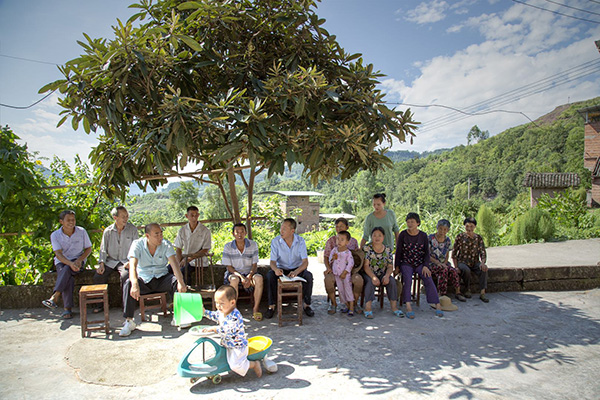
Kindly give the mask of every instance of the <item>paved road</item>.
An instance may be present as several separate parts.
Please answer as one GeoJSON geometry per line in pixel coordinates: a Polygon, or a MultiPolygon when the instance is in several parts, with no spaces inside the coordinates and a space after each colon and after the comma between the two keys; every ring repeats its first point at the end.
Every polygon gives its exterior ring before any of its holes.
{"type": "MultiPolygon", "coordinates": [[[[275,321],[246,321],[249,335],[267,335],[275,341],[271,354],[280,367],[277,373],[256,380],[251,371],[246,378],[226,374],[219,386],[202,379],[194,385],[176,374],[176,365],[196,338],[187,331],[176,331],[163,316],[143,324],[128,338],[120,338],[115,330],[109,337],[96,333],[90,338],[81,339],[78,315],[72,321],[62,321],[45,309],[0,310],[0,399],[50,399],[81,398],[126,399],[135,398],[168,399],[175,398],[262,399],[274,398],[293,399],[325,398],[336,399],[352,397],[419,399],[423,398],[474,399],[597,399],[600,392],[598,369],[600,362],[600,289],[575,292],[529,292],[491,293],[489,305],[476,299],[459,304],[460,310],[437,319],[423,300],[415,320],[399,319],[392,315],[387,304],[384,310],[377,309],[373,321],[357,316],[351,319],[341,314],[327,315],[322,280],[316,278],[313,304],[317,315],[306,319],[303,327],[289,325],[279,328],[275,321]]],[[[123,322],[118,309],[112,309],[111,323],[117,327],[123,322]]],[[[323,266],[311,260],[311,270],[320,278],[323,266]]],[[[246,303],[240,307],[245,316],[251,315],[246,303]]]]}

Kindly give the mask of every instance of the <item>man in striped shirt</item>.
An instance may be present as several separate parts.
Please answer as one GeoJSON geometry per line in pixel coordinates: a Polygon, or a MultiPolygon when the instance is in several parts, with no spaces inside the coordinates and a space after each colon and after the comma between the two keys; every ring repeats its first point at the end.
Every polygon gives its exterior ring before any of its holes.
{"type": "Polygon", "coordinates": [[[263,276],[257,273],[257,266],[259,258],[258,253],[258,246],[255,242],[246,238],[247,233],[246,226],[242,223],[236,223],[233,227],[232,232],[235,240],[226,244],[223,251],[222,264],[226,266],[226,270],[224,278],[224,283],[230,285],[235,289],[237,298],[240,283],[245,291],[254,291],[254,296],[253,319],[258,321],[262,320],[262,315],[259,311],[260,302],[263,291],[263,276]]]}

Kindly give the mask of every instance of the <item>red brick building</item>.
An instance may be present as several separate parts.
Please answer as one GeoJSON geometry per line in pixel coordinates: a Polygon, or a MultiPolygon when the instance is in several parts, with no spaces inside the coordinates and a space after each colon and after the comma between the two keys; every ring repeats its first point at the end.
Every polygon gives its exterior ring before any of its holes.
{"type": "Polygon", "coordinates": [[[585,140],[584,151],[584,167],[591,171],[591,195],[590,206],[595,207],[600,206],[600,106],[594,106],[578,110],[585,120],[585,125],[584,136],[585,140]]]}

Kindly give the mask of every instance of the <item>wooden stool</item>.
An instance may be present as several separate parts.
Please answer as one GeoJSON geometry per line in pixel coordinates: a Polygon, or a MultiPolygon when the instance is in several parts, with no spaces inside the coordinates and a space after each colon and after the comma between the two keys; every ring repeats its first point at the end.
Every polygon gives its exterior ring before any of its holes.
{"type": "Polygon", "coordinates": [[[98,285],[88,285],[82,286],[79,292],[79,299],[81,322],[81,332],[82,338],[85,337],[85,333],[98,330],[104,330],[108,336],[110,330],[109,317],[108,288],[108,284],[100,284],[98,285]],[[88,321],[87,316],[87,304],[97,304],[99,303],[103,303],[104,311],[104,320],[94,320],[88,321]],[[93,327],[89,327],[90,324],[101,324],[93,327]]]}
{"type": "Polygon", "coordinates": [[[158,292],[160,293],[155,293],[140,295],[140,299],[139,301],[141,317],[142,322],[146,321],[145,314],[145,309],[156,309],[161,308],[164,317],[167,317],[167,303],[166,292],[158,292]],[[157,304],[146,305],[145,302],[147,301],[159,301],[159,303],[157,304]]]}
{"type": "Polygon", "coordinates": [[[302,282],[298,281],[290,282],[285,282],[285,283],[278,279],[277,297],[278,317],[278,322],[280,327],[283,325],[282,322],[287,321],[296,321],[297,319],[299,325],[302,325],[303,304],[302,291],[302,282]],[[297,316],[284,316],[282,304],[284,298],[293,298],[297,296],[297,316]]]}
{"type": "MultiPolygon", "coordinates": [[[[375,301],[379,301],[380,307],[382,310],[384,306],[385,285],[381,284],[380,285],[375,287],[375,301]]],[[[363,285],[363,289],[361,294],[360,307],[364,309],[365,295],[365,286],[367,285],[363,285]]]]}

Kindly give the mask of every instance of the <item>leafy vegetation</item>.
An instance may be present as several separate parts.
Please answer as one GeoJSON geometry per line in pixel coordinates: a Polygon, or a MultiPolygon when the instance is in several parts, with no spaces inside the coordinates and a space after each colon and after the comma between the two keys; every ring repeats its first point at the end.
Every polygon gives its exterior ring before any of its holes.
{"type": "MultiPolygon", "coordinates": [[[[258,176],[255,190],[316,190],[326,195],[320,198],[322,212],[349,212],[358,216],[351,223],[351,235],[360,240],[362,221],[371,210],[372,193],[385,192],[388,196],[387,206],[396,212],[401,229],[405,228],[404,218],[409,211],[419,212],[422,220],[421,229],[429,234],[435,232],[437,220],[445,218],[451,221],[450,237],[454,237],[463,230],[462,222],[465,216],[478,216],[478,229],[489,246],[516,244],[547,240],[581,239],[600,236],[600,210],[589,211],[585,205],[585,189],[590,187],[590,174],[583,166],[583,121],[575,110],[600,103],[599,98],[569,106],[553,120],[520,126],[474,144],[444,151],[421,158],[408,154],[408,160],[396,162],[391,168],[379,172],[361,171],[348,179],[334,178],[329,182],[322,181],[313,186],[300,165],[294,165],[286,175],[258,176]],[[543,196],[536,208],[530,209],[528,189],[521,186],[525,172],[578,172],[582,179],[581,187],[561,193],[555,197],[543,196]]],[[[113,205],[92,186],[72,187],[46,191],[47,186],[84,184],[94,180],[93,172],[77,157],[73,168],[60,159],[53,159],[50,173],[45,178],[39,167],[40,162],[22,146],[17,144],[18,137],[8,128],[2,128],[0,154],[0,233],[27,232],[31,234],[0,237],[0,284],[35,283],[51,266],[52,253],[49,242],[50,231],[58,228],[57,214],[66,207],[77,211],[78,224],[91,231],[100,230],[110,223],[109,210],[113,205]]],[[[230,216],[216,185],[200,187],[187,183],[178,185],[179,191],[161,192],[127,198],[127,204],[133,224],[143,225],[151,221],[164,222],[184,221],[185,206],[196,199],[203,218],[225,218],[230,216]]],[[[271,239],[277,235],[283,215],[279,206],[280,196],[254,196],[254,216],[262,216],[267,219],[253,222],[252,237],[258,242],[261,258],[268,258],[271,239]]],[[[213,235],[213,250],[218,260],[224,244],[231,240],[231,223],[209,225],[213,235]]],[[[322,231],[304,234],[311,256],[324,245],[325,239],[334,233],[333,224],[322,225],[322,231]]],[[[95,248],[89,264],[94,264],[100,239],[99,233],[91,233],[95,248]]],[[[238,185],[240,205],[249,200],[245,186],[238,185]]],[[[174,240],[178,227],[165,229],[165,238],[174,240]]],[[[242,214],[249,211],[241,207],[242,214]]]]}
{"type": "Polygon", "coordinates": [[[94,246],[94,251],[88,259],[88,264],[95,265],[100,241],[100,230],[110,222],[110,205],[93,186],[68,187],[47,191],[48,186],[86,184],[94,179],[87,165],[76,156],[73,169],[63,160],[54,157],[50,167],[50,174],[46,177],[42,174],[40,161],[27,151],[27,147],[16,142],[20,138],[7,127],[3,127],[1,136],[0,159],[0,233],[17,235],[0,235],[0,284],[5,285],[35,283],[41,278],[41,274],[51,269],[53,265],[53,254],[49,240],[50,233],[59,228],[58,215],[62,210],[69,209],[76,211],[77,224],[87,229],[94,246]]]}
{"type": "MultiPolygon", "coordinates": [[[[218,1],[144,0],[130,6],[138,11],[124,24],[120,22],[114,28],[114,39],[91,39],[80,43],[86,53],[59,68],[65,78],[42,87],[41,92],[59,89],[64,97],[59,100],[64,116],[60,124],[70,118],[74,129],[81,124],[87,133],[103,129],[98,146],[92,150],[91,161],[102,173],[96,177],[107,197],[123,196],[129,185],[149,177],[175,174],[190,162],[203,165],[202,180],[217,186],[228,215],[236,221],[242,220],[235,181],[237,173],[247,191],[247,213],[252,214],[254,176],[265,169],[269,177],[284,172],[285,166],[300,165],[312,183],[335,176],[348,178],[361,170],[376,172],[393,163],[384,153],[394,141],[403,142],[414,135],[416,124],[409,109],[403,112],[388,108],[377,85],[381,74],[363,61],[360,54],[347,54],[323,25],[326,20],[318,18],[315,1],[264,0],[260,1],[218,1]],[[250,177],[247,181],[241,171],[249,167],[250,177]]],[[[145,181],[155,190],[165,179],[145,181]]]]}

